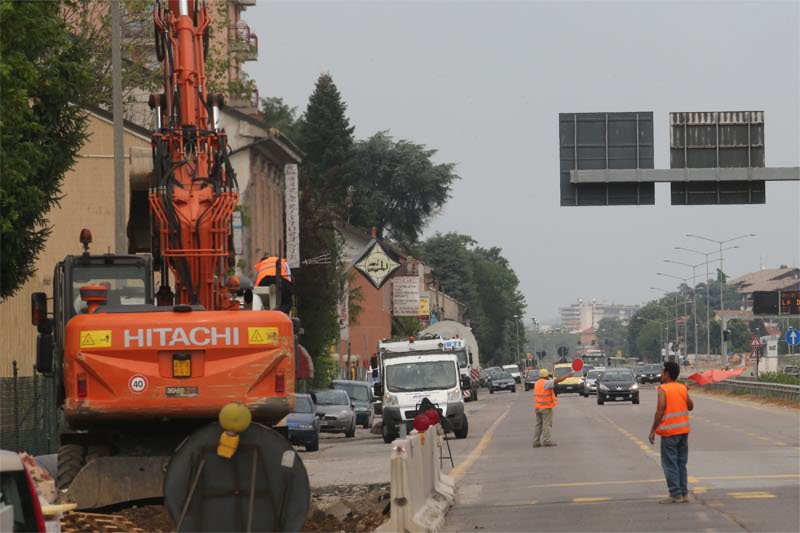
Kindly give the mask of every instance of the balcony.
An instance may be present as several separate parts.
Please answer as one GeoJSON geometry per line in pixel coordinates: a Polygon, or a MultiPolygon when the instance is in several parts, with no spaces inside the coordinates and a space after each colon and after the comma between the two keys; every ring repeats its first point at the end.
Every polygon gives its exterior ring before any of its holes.
{"type": "Polygon", "coordinates": [[[232,52],[240,62],[251,61],[257,60],[258,56],[258,39],[256,35],[250,31],[249,27],[246,23],[240,22],[229,28],[229,34],[228,45],[230,52],[232,52]]]}
{"type": "Polygon", "coordinates": [[[257,114],[259,111],[259,96],[258,89],[254,89],[250,91],[243,91],[238,94],[231,93],[230,96],[228,105],[244,113],[251,115],[257,114]]]}
{"type": "Polygon", "coordinates": [[[234,2],[240,6],[255,6],[256,4],[256,0],[234,0],[236,1],[234,2]]]}

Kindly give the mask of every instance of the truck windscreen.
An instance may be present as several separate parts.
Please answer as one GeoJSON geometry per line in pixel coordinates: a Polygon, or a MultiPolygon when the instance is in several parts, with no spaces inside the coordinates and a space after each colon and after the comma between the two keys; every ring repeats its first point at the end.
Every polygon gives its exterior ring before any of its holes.
{"type": "Polygon", "coordinates": [[[132,265],[87,265],[75,267],[72,272],[72,283],[70,299],[73,305],[73,311],[70,316],[81,313],[85,313],[88,305],[80,299],[80,288],[89,285],[102,285],[107,287],[107,305],[111,306],[130,305],[140,305],[146,303],[146,271],[144,267],[132,265]]]}
{"type": "Polygon", "coordinates": [[[421,362],[407,363],[385,366],[386,374],[385,378],[388,392],[401,392],[448,389],[456,387],[457,383],[457,373],[452,361],[425,361],[421,362]]]}
{"type": "Polygon", "coordinates": [[[466,350],[460,350],[455,352],[457,356],[458,362],[460,368],[466,368],[469,364],[467,356],[466,350]]]}

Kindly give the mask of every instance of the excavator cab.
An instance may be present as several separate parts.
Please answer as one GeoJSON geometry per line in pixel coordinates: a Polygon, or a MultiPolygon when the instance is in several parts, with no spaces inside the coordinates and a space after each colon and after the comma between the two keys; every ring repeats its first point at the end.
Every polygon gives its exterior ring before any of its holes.
{"type": "Polygon", "coordinates": [[[60,378],[63,361],[65,330],[67,323],[77,315],[88,313],[88,305],[81,297],[80,288],[88,286],[104,286],[107,290],[106,305],[110,307],[127,306],[154,306],[153,259],[149,254],[133,255],[116,255],[112,254],[94,255],[89,253],[88,245],[91,241],[91,234],[84,229],[81,234],[81,241],[84,246],[84,254],[67,256],[55,266],[53,277],[53,311],[48,310],[48,296],[42,292],[33,293],[31,298],[32,310],[32,323],[38,330],[36,349],[36,370],[45,375],[60,378]]]}

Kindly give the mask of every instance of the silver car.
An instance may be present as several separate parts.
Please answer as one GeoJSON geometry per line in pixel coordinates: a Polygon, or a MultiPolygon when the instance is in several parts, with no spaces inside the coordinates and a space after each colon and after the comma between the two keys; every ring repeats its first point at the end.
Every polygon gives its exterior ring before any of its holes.
{"type": "Polygon", "coordinates": [[[584,384],[584,388],[582,396],[589,398],[588,397],[593,394],[597,395],[597,381],[598,377],[604,369],[595,368],[590,370],[585,377],[584,384]]]}
{"type": "Polygon", "coordinates": [[[355,436],[356,424],[356,416],[353,405],[346,391],[330,389],[317,391],[311,393],[313,399],[316,405],[316,415],[319,420],[321,432],[334,433],[344,433],[347,438],[352,438],[355,436]]]}

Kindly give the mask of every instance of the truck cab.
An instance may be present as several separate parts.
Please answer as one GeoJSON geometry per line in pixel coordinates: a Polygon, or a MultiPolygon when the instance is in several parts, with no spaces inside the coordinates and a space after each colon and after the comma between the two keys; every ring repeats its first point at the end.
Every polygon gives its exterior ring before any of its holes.
{"type": "Polygon", "coordinates": [[[468,431],[468,421],[465,413],[457,353],[445,348],[444,340],[437,336],[416,340],[412,337],[407,341],[382,341],[379,345],[379,354],[380,382],[374,384],[375,395],[382,398],[383,422],[382,434],[385,442],[389,443],[399,436],[402,425],[411,432],[414,418],[419,414],[419,405],[426,397],[442,411],[443,429],[453,431],[457,439],[466,438],[468,431]]]}
{"type": "Polygon", "coordinates": [[[474,401],[478,399],[478,380],[473,378],[472,372],[473,366],[473,355],[468,345],[464,339],[458,338],[444,340],[445,349],[454,352],[458,361],[460,381],[463,395],[465,402],[474,401]]]}

